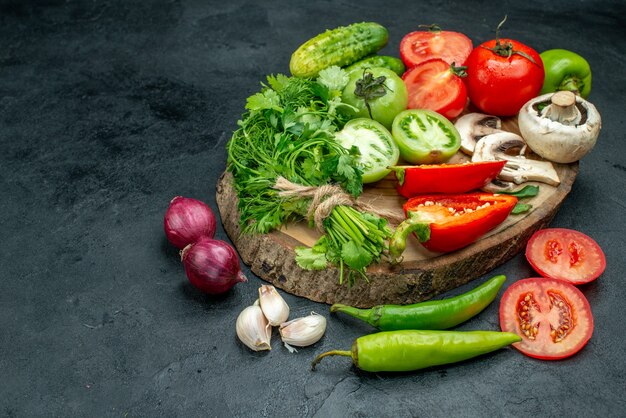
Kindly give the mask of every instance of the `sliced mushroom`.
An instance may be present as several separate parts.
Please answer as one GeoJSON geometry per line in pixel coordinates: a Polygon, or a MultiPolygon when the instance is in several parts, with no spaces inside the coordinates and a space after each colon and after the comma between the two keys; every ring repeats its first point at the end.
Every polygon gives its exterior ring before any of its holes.
{"type": "Polygon", "coordinates": [[[472,155],[477,141],[486,135],[498,132],[501,132],[501,121],[497,116],[493,116],[480,113],[470,113],[460,117],[455,123],[455,126],[461,137],[461,150],[468,155],[472,155]]]}
{"type": "Polygon", "coordinates": [[[601,121],[600,114],[592,104],[568,91],[561,91],[540,96],[527,102],[519,112],[518,122],[521,133],[530,148],[537,154],[546,159],[560,163],[569,163],[577,161],[591,151],[597,140],[601,127],[601,121]]]}
{"type": "Polygon", "coordinates": [[[496,178],[486,185],[482,187],[482,190],[486,192],[496,193],[503,192],[509,192],[513,191],[516,186],[516,183],[506,181],[496,178]]]}
{"type": "Polygon", "coordinates": [[[472,159],[474,161],[506,160],[508,161],[498,177],[499,179],[512,182],[519,184],[529,181],[537,181],[555,186],[559,184],[560,180],[551,162],[528,159],[523,155],[526,145],[522,137],[514,133],[508,132],[499,132],[484,137],[477,142],[472,159]]]}

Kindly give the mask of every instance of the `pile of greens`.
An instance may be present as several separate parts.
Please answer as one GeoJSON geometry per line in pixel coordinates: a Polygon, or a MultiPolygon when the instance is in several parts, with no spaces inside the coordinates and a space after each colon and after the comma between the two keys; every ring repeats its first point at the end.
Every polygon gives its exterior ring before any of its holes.
{"type": "MultiPolygon", "coordinates": [[[[348,81],[348,74],[336,66],[322,71],[316,80],[281,75],[269,76],[261,91],[247,98],[246,109],[228,145],[228,169],[234,177],[234,184],[239,200],[240,225],[243,233],[266,233],[291,220],[303,219],[307,214],[310,198],[282,198],[274,187],[278,177],[283,177],[295,184],[307,186],[319,186],[327,184],[337,184],[356,199],[362,191],[361,171],[358,165],[358,148],[345,149],[334,140],[334,136],[351,117],[355,109],[341,100],[341,91],[348,81]]],[[[344,282],[344,265],[349,269],[348,283],[354,283],[354,271],[366,279],[365,270],[368,265],[379,260],[386,247],[385,241],[391,234],[385,220],[374,215],[360,212],[348,206],[337,206],[324,221],[325,235],[311,248],[298,248],[296,260],[301,267],[307,269],[324,269],[329,263],[340,266],[340,282],[344,282]]]]}

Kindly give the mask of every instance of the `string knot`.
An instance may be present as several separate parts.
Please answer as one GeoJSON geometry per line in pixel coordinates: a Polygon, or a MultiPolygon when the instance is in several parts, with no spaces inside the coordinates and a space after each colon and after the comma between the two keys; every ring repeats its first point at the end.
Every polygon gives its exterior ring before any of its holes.
{"type": "Polygon", "coordinates": [[[278,190],[280,197],[290,198],[294,197],[311,199],[306,216],[309,220],[313,219],[316,228],[320,233],[324,233],[323,221],[328,217],[336,206],[347,206],[387,218],[390,222],[397,223],[401,222],[403,218],[394,212],[376,208],[364,202],[359,201],[346,192],[338,185],[327,184],[319,186],[305,186],[294,183],[281,176],[277,178],[274,189],[278,190]]]}

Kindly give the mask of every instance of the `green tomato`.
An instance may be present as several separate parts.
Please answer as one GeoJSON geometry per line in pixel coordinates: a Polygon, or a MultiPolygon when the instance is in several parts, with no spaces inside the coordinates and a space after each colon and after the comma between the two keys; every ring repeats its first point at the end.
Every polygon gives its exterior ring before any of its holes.
{"type": "Polygon", "coordinates": [[[360,153],[359,164],[363,171],[362,179],[363,183],[372,183],[380,180],[389,174],[391,170],[389,167],[397,164],[399,158],[400,152],[398,147],[394,141],[390,132],[381,124],[373,120],[366,118],[357,118],[348,122],[341,131],[335,134],[335,140],[345,148],[350,150],[353,145],[357,147],[360,153]]]}
{"type": "Polygon", "coordinates": [[[440,114],[433,111],[421,109],[411,109],[399,113],[393,121],[392,134],[400,150],[401,157],[409,163],[418,164],[437,164],[446,162],[459,150],[461,141],[459,132],[449,120],[440,114]]]}
{"type": "Polygon", "coordinates": [[[359,112],[352,112],[351,117],[371,118],[379,122],[388,129],[391,129],[393,119],[398,113],[407,108],[408,100],[407,88],[402,79],[393,71],[387,68],[374,67],[367,69],[351,72],[349,80],[342,94],[343,101],[357,108],[359,112]]]}

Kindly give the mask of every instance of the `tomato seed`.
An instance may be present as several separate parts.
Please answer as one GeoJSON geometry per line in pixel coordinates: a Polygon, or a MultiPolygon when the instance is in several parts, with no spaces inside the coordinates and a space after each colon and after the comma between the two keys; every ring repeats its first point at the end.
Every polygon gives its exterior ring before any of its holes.
{"type": "Polygon", "coordinates": [[[544,251],[545,258],[553,263],[557,263],[559,255],[563,252],[563,248],[559,242],[555,240],[550,240],[545,244],[544,251]]]}
{"type": "Polygon", "coordinates": [[[580,263],[583,257],[583,248],[578,242],[574,241],[569,244],[568,248],[570,260],[570,265],[571,267],[576,265],[580,263]]]}

